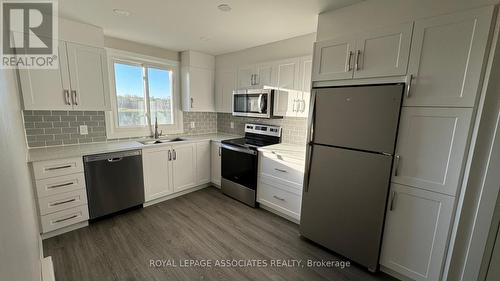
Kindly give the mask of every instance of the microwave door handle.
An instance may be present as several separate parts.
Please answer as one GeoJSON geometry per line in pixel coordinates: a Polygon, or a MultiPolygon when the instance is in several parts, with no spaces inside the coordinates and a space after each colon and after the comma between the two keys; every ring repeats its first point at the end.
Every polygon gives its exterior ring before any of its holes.
{"type": "Polygon", "coordinates": [[[260,114],[261,113],[263,112],[262,101],[262,94],[259,94],[258,100],[257,103],[258,109],[260,114]]]}

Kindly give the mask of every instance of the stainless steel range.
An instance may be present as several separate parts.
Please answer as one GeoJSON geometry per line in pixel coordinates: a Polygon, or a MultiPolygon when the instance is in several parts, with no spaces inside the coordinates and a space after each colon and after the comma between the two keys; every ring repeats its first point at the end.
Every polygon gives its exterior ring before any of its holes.
{"type": "Polygon", "coordinates": [[[241,138],[222,141],[222,170],[221,189],[223,193],[252,207],[256,206],[257,173],[258,169],[258,155],[257,148],[268,145],[276,144],[281,142],[281,128],[276,126],[253,124],[245,124],[245,137],[241,138]]]}

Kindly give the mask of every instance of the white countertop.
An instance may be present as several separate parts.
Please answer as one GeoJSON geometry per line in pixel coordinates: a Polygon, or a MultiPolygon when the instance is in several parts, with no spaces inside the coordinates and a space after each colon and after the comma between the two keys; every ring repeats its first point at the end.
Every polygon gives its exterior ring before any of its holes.
{"type": "Polygon", "coordinates": [[[268,152],[285,156],[292,158],[301,159],[299,160],[305,159],[306,149],[305,143],[304,145],[300,145],[283,143],[261,147],[258,148],[258,150],[264,152],[268,152]]]}
{"type": "MultiPolygon", "coordinates": [[[[116,141],[111,141],[99,143],[80,144],[76,145],[58,146],[42,148],[32,148],[28,150],[28,161],[32,162],[59,159],[75,157],[79,157],[87,155],[139,149],[161,145],[163,144],[153,145],[143,145],[140,139],[136,140],[116,141]]],[[[205,134],[203,135],[176,135],[171,137],[181,137],[187,140],[184,142],[208,140],[219,142],[226,139],[237,138],[242,136],[226,134],[205,134]]],[[[183,143],[182,141],[173,143],[183,143]]],[[[172,145],[172,143],[164,143],[172,145]]]]}

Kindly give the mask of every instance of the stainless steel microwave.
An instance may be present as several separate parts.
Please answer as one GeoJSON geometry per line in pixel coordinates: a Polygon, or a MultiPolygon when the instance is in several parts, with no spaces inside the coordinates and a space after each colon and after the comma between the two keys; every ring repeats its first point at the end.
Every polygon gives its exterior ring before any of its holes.
{"type": "Polygon", "coordinates": [[[237,90],[233,91],[233,116],[257,117],[260,118],[273,118],[273,101],[275,90],[273,89],[246,89],[242,90],[237,90]]]}

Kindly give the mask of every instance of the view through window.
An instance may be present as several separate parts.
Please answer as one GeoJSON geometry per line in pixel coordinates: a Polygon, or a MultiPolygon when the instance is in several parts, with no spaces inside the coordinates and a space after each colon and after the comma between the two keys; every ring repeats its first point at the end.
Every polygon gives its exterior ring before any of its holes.
{"type": "Polygon", "coordinates": [[[118,124],[119,127],[143,127],[148,125],[146,117],[149,115],[153,124],[156,117],[160,125],[169,125],[174,123],[172,103],[172,96],[173,92],[172,81],[172,71],[168,69],[164,69],[156,67],[114,62],[118,124]]]}

